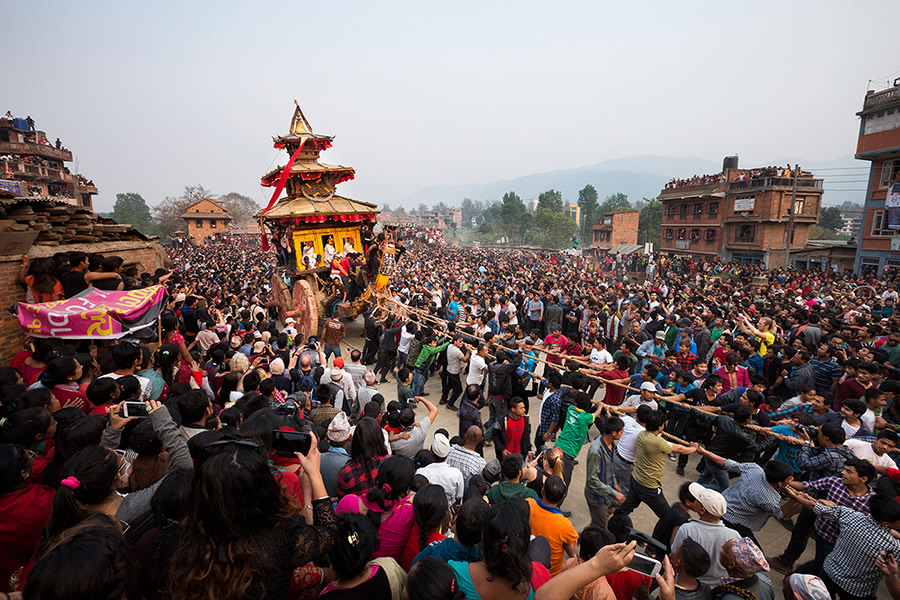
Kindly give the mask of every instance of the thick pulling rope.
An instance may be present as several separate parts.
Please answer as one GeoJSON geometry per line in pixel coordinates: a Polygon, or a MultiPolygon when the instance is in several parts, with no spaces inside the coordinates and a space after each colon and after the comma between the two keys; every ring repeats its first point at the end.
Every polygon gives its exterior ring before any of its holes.
{"type": "MultiPolygon", "coordinates": [[[[379,294],[379,297],[401,308],[402,310],[418,314],[425,320],[441,326],[443,330],[447,329],[448,322],[420,309],[406,305],[385,294],[379,294]]],[[[744,428],[763,435],[773,436],[782,441],[795,445],[804,445],[803,440],[774,432],[766,428],[750,424],[746,424],[744,428]]],[[[618,386],[640,394],[640,389],[615,381],[600,377],[586,369],[579,370],[587,377],[605,384],[618,386]]],[[[660,396],[660,400],[682,408],[708,415],[717,416],[721,414],[704,410],[699,407],[676,401],[660,396]]],[[[538,357],[530,357],[555,369],[562,365],[552,363],[538,357]]],[[[557,356],[564,360],[573,358],[558,353],[541,350],[545,354],[557,356]]],[[[689,445],[689,443],[664,432],[665,436],[681,444],[689,445]]],[[[505,350],[510,350],[494,342],[489,342],[492,347],[505,350]]],[[[476,347],[464,342],[464,346],[477,351],[476,347]]],[[[533,377],[539,377],[535,372],[527,371],[533,377]]],[[[616,410],[619,415],[624,414],[616,410]]],[[[608,407],[612,410],[616,407],[608,407]]]]}

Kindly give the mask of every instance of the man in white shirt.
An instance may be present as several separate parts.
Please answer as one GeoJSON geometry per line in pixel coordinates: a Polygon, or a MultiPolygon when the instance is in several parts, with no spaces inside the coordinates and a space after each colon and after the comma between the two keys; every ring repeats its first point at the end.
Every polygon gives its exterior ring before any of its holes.
{"type": "Polygon", "coordinates": [[[624,423],[623,434],[618,443],[614,457],[614,468],[621,493],[627,497],[630,486],[631,475],[636,457],[636,446],[638,434],[644,430],[644,418],[654,410],[647,406],[640,406],[636,412],[636,419],[626,415],[621,417],[624,423]]]}
{"type": "Polygon", "coordinates": [[[643,405],[650,406],[654,411],[658,409],[657,400],[657,389],[654,383],[645,381],[641,385],[639,394],[632,395],[626,398],[622,405],[618,407],[619,411],[628,413],[637,411],[638,407],[643,405]]]}
{"type": "Polygon", "coordinates": [[[845,441],[844,445],[851,449],[858,458],[864,459],[877,466],[896,468],[894,461],[890,458],[889,453],[896,449],[900,443],[900,437],[895,433],[885,429],[877,434],[875,442],[871,443],[863,440],[850,438],[845,441]]]}
{"type": "Polygon", "coordinates": [[[445,462],[451,448],[448,437],[439,431],[435,435],[431,447],[431,451],[435,462],[419,469],[416,473],[425,477],[429,483],[439,485],[444,489],[449,506],[461,502],[464,490],[464,479],[461,471],[445,462]]]}

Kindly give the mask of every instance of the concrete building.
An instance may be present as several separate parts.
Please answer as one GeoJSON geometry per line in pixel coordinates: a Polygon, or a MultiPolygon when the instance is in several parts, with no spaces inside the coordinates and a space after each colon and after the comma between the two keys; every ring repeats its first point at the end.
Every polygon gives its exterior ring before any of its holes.
{"type": "Polygon", "coordinates": [[[864,217],[854,267],[857,272],[871,272],[884,273],[886,267],[895,269],[900,266],[900,77],[892,87],[877,92],[869,91],[864,98],[863,109],[857,114],[860,118],[860,128],[855,158],[871,162],[864,209],[864,217]]]}
{"type": "Polygon", "coordinates": [[[567,212],[569,216],[576,224],[580,224],[581,220],[581,215],[580,206],[576,204],[567,204],[567,212]]]}
{"type": "Polygon", "coordinates": [[[637,244],[639,218],[640,210],[629,210],[603,214],[592,227],[592,236],[591,247],[595,255],[604,253],[621,244],[637,244]]]}
{"type": "Polygon", "coordinates": [[[842,227],[837,232],[850,236],[856,240],[860,238],[863,222],[864,210],[861,206],[858,210],[850,209],[840,211],[843,223],[842,227]]]}
{"type": "Polygon", "coordinates": [[[722,173],[695,177],[688,180],[673,180],[659,195],[663,208],[660,248],[661,252],[711,258],[715,256],[724,261],[753,262],[774,268],[783,267],[788,244],[792,251],[805,248],[810,227],[818,222],[823,191],[822,180],[805,171],[797,173],[791,167],[738,168],[738,157],[729,157],[724,160],[722,173]],[[793,232],[787,240],[793,211],[793,232]],[[791,202],[796,178],[796,193],[793,208],[791,202]]]}
{"type": "Polygon", "coordinates": [[[229,233],[229,225],[232,220],[230,213],[221,204],[210,199],[204,199],[188,207],[182,217],[187,224],[188,237],[198,244],[202,243],[213,236],[222,236],[229,233]]]}

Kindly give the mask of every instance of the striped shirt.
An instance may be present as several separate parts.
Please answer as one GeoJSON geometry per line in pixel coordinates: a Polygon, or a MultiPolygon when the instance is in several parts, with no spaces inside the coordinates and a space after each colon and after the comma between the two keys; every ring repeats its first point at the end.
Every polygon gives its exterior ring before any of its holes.
{"type": "MultiPolygon", "coordinates": [[[[876,494],[871,488],[867,488],[867,492],[858,496],[853,496],[840,477],[826,477],[815,481],[805,482],[803,486],[804,491],[813,490],[825,492],[825,499],[839,505],[844,506],[869,515],[869,500],[876,494]]],[[[836,521],[823,517],[817,517],[814,526],[816,532],[828,543],[834,545],[840,533],[840,526],[836,521]]]]}
{"type": "Polygon", "coordinates": [[[824,394],[830,392],[833,380],[841,377],[843,370],[834,358],[830,358],[828,361],[823,363],[819,357],[815,356],[808,363],[812,365],[815,375],[815,388],[818,394],[824,394]]]}
{"type": "Polygon", "coordinates": [[[723,495],[727,502],[727,510],[723,517],[728,523],[741,524],[753,531],[760,531],[770,516],[782,518],[782,513],[780,503],[781,497],[779,491],[772,487],[766,479],[764,469],[755,463],[739,463],[733,460],[726,460],[725,469],[731,472],[740,472],[740,477],[736,482],[724,491],[723,495]]]}

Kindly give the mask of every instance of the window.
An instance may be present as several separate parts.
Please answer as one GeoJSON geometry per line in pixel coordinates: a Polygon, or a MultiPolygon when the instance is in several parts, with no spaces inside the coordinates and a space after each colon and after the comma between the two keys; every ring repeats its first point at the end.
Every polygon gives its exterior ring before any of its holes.
{"type": "Polygon", "coordinates": [[[214,229],[217,227],[217,223],[215,219],[210,219],[210,228],[214,229]]]}
{"type": "Polygon", "coordinates": [[[683,217],[687,216],[689,208],[687,204],[681,204],[679,208],[679,215],[683,217]]]}
{"type": "Polygon", "coordinates": [[[748,243],[752,243],[755,238],[755,224],[740,224],[736,230],[735,237],[735,242],[748,243]]]}
{"type": "Polygon", "coordinates": [[[196,227],[199,229],[203,227],[203,223],[202,219],[197,219],[196,222],[196,227]]]}
{"type": "Polygon", "coordinates": [[[872,226],[871,235],[877,237],[890,237],[894,235],[894,230],[888,229],[888,214],[886,210],[880,209],[873,210],[872,226]]]}
{"type": "Polygon", "coordinates": [[[674,217],[676,213],[676,206],[671,204],[667,206],[666,212],[667,216],[672,217],[674,217]]]}
{"type": "Polygon", "coordinates": [[[702,203],[696,203],[694,206],[694,214],[697,216],[701,216],[703,213],[703,207],[702,203]]]}
{"type": "Polygon", "coordinates": [[[710,216],[714,216],[718,214],[719,207],[719,203],[717,202],[711,202],[709,205],[709,214],[710,216]]]}
{"type": "Polygon", "coordinates": [[[699,241],[700,239],[701,234],[700,233],[700,229],[692,229],[690,233],[690,240],[693,241],[699,241]]]}
{"type": "Polygon", "coordinates": [[[794,215],[801,215],[804,213],[805,205],[805,197],[796,197],[794,203],[794,215]]]}
{"type": "Polygon", "coordinates": [[[684,240],[686,236],[686,229],[684,228],[679,228],[678,233],[678,240],[684,240]]]}
{"type": "Polygon", "coordinates": [[[673,240],[674,234],[673,229],[669,228],[668,227],[665,231],[665,239],[669,240],[673,240]]]}
{"type": "Polygon", "coordinates": [[[707,242],[710,242],[715,241],[716,235],[716,230],[714,229],[706,229],[705,234],[705,238],[707,242]]]}
{"type": "Polygon", "coordinates": [[[888,187],[890,183],[895,182],[900,174],[900,160],[892,160],[890,161],[884,161],[882,165],[880,184],[879,187],[883,189],[888,187]]]}

